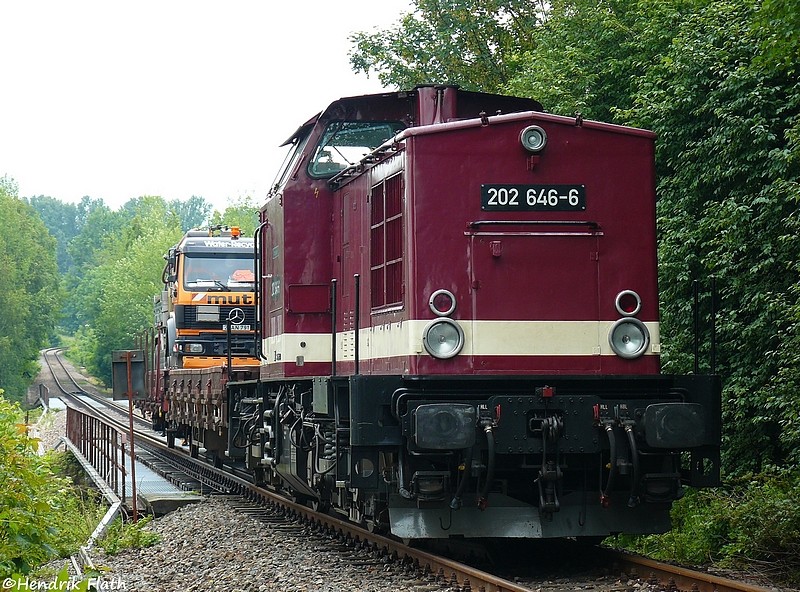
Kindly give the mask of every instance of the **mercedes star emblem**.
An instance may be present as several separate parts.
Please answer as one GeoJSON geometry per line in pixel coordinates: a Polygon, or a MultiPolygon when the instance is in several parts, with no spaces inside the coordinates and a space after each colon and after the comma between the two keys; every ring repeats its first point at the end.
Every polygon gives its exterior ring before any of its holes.
{"type": "Polygon", "coordinates": [[[228,316],[228,322],[234,325],[239,325],[244,323],[245,319],[245,314],[242,308],[233,308],[230,312],[228,316]]]}

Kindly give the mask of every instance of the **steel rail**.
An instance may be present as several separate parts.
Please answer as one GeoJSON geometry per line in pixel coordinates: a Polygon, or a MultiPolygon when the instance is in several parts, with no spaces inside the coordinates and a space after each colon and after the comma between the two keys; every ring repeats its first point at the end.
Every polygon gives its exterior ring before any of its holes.
{"type": "Polygon", "coordinates": [[[774,589],[746,583],[683,567],[664,563],[644,557],[622,553],[614,553],[620,564],[636,570],[640,574],[645,571],[657,579],[675,586],[679,589],[703,592],[772,592],[774,589]]]}

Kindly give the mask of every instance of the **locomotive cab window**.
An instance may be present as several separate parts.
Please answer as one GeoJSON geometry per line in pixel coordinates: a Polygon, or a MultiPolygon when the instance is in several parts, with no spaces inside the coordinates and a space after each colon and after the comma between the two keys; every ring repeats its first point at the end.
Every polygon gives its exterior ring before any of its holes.
{"type": "Polygon", "coordinates": [[[287,181],[291,172],[295,170],[302,155],[308,139],[307,131],[305,137],[295,137],[288,143],[290,147],[284,159],[284,162],[272,186],[271,194],[281,188],[287,181]]]}
{"type": "Polygon", "coordinates": [[[311,177],[318,178],[330,177],[361,160],[365,156],[406,127],[400,122],[333,121],[329,123],[316,147],[308,168],[308,172],[311,177]]]}

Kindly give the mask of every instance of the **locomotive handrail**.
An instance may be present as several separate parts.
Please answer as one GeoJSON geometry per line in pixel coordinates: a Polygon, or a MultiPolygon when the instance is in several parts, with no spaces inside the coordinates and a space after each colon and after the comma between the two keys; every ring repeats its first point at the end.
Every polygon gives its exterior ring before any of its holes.
{"type": "Polygon", "coordinates": [[[419,398],[428,396],[432,396],[438,400],[460,400],[483,399],[487,394],[482,393],[445,392],[441,390],[431,391],[406,388],[398,388],[393,393],[391,399],[391,410],[395,418],[399,420],[401,417],[401,407],[407,399],[419,398]]]}
{"type": "Polygon", "coordinates": [[[337,372],[337,345],[336,341],[337,327],[337,301],[338,297],[337,290],[337,279],[331,279],[331,335],[332,344],[331,358],[332,362],[331,373],[331,377],[336,376],[337,372]]]}
{"type": "Polygon", "coordinates": [[[479,221],[472,221],[467,224],[468,228],[476,228],[482,226],[492,225],[503,226],[549,226],[553,225],[576,226],[588,226],[595,229],[599,229],[600,225],[596,222],[592,221],[556,220],[483,220],[479,221]]]}
{"type": "Polygon", "coordinates": [[[354,374],[359,375],[360,334],[360,274],[354,274],[355,303],[354,318],[355,322],[354,327],[355,340],[354,345],[354,374]]]}
{"type": "Polygon", "coordinates": [[[254,316],[255,320],[254,335],[254,342],[256,356],[261,360],[268,360],[263,354],[262,345],[263,334],[262,327],[260,296],[261,288],[261,242],[263,229],[269,225],[269,220],[265,220],[254,230],[254,269],[256,280],[254,287],[254,316]]]}

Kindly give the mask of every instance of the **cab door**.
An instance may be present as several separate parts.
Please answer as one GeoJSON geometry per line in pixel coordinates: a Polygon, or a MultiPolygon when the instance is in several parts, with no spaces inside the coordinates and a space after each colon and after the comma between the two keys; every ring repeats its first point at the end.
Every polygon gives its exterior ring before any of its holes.
{"type": "Polygon", "coordinates": [[[366,328],[369,317],[370,304],[369,297],[369,275],[364,273],[370,269],[364,261],[369,252],[365,247],[368,235],[368,198],[367,179],[363,178],[350,183],[334,193],[336,208],[334,215],[334,251],[336,255],[337,291],[337,372],[344,373],[351,372],[355,369],[356,330],[366,328]],[[356,310],[360,310],[360,319],[357,323],[356,310]],[[357,281],[359,288],[356,292],[357,281]]]}

